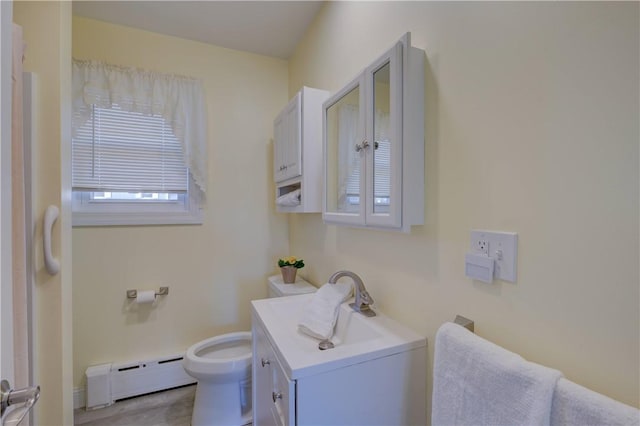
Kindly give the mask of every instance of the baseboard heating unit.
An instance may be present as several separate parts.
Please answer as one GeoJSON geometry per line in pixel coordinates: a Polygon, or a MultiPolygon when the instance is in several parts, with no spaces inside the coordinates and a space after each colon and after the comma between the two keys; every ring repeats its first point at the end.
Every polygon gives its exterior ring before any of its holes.
{"type": "Polygon", "coordinates": [[[127,398],[196,383],[195,379],[186,373],[182,365],[184,354],[180,354],[163,358],[117,364],[103,364],[89,367],[86,371],[86,409],[93,409],[100,408],[110,405],[119,400],[127,398]]]}

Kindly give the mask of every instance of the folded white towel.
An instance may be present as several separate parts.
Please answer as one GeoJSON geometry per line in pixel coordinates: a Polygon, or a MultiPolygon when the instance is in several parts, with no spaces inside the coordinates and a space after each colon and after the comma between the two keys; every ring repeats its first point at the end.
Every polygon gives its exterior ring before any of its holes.
{"type": "Polygon", "coordinates": [[[520,356],[483,339],[462,327],[452,323],[446,323],[437,331],[435,345],[432,411],[432,425],[548,425],[550,421],[551,402],[556,383],[561,376],[560,372],[525,360],[520,356]]]}
{"type": "Polygon", "coordinates": [[[339,306],[351,296],[353,286],[351,282],[343,282],[334,284],[328,283],[324,285],[313,295],[298,324],[299,330],[311,336],[321,340],[330,339],[333,334],[339,311],[339,306]]]}
{"type": "Polygon", "coordinates": [[[553,398],[551,413],[551,425],[581,426],[604,425],[640,425],[640,410],[612,399],[565,379],[561,377],[556,386],[553,398]]]}
{"type": "Polygon", "coordinates": [[[276,199],[276,204],[282,206],[295,206],[300,205],[301,199],[300,201],[300,196],[301,192],[299,188],[295,190],[281,196],[276,199]]]}

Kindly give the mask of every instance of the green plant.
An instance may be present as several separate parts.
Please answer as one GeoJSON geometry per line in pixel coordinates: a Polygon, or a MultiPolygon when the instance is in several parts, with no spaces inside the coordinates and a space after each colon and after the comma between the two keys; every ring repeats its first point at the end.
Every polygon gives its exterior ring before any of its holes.
{"type": "Polygon", "coordinates": [[[282,258],[278,260],[278,266],[280,267],[291,266],[299,269],[304,267],[304,260],[300,259],[298,259],[294,256],[290,256],[288,257],[282,258]]]}

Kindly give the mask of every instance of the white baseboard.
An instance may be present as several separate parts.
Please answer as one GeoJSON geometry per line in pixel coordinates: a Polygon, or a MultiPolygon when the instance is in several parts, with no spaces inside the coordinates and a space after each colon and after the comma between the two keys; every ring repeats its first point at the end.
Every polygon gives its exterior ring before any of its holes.
{"type": "Polygon", "coordinates": [[[86,406],[85,393],[85,389],[83,388],[74,388],[73,393],[73,406],[74,410],[79,408],[83,408],[86,406]]]}

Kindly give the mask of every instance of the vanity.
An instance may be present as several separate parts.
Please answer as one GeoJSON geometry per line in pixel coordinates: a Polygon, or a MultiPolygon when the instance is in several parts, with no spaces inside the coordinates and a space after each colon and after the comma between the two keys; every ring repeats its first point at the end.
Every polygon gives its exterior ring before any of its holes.
{"type": "Polygon", "coordinates": [[[319,350],[319,341],[298,331],[297,324],[314,294],[296,296],[252,301],[253,365],[252,405],[254,425],[304,425],[311,424],[334,425],[377,425],[426,424],[426,366],[427,362],[426,339],[378,311],[376,316],[369,318],[352,310],[347,302],[341,305],[333,339],[334,349],[319,350]]]}

